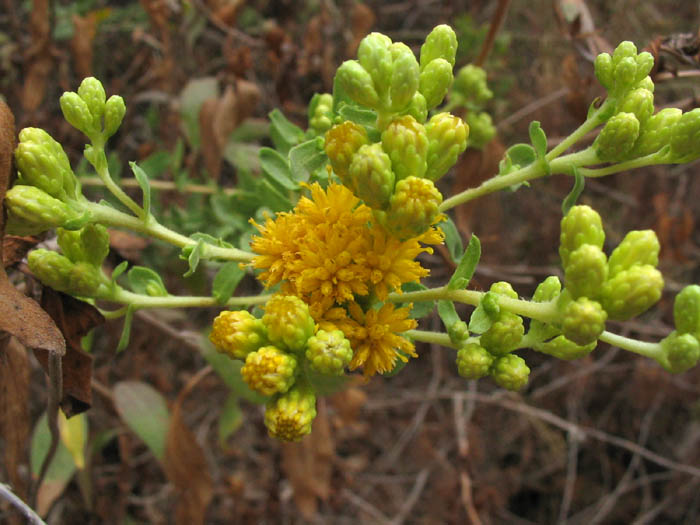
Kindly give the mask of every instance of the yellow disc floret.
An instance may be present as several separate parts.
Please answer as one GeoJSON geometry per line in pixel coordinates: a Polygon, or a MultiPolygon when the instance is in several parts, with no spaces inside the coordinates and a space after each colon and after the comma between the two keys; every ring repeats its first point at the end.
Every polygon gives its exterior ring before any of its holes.
{"type": "Polygon", "coordinates": [[[310,314],[308,305],[296,296],[284,295],[274,295],[265,306],[265,313],[262,320],[267,328],[269,338],[272,343],[285,348],[293,352],[300,352],[304,349],[309,338],[315,333],[315,323],[310,314]]]}
{"type": "Polygon", "coordinates": [[[262,321],[256,318],[247,311],[222,311],[213,322],[213,328],[209,337],[211,342],[216,346],[218,350],[229,355],[233,358],[244,360],[248,355],[267,343],[266,329],[262,321]]]}
{"type": "Polygon", "coordinates": [[[265,346],[249,354],[246,359],[245,364],[241,369],[241,375],[250,388],[266,396],[286,392],[294,384],[297,365],[297,360],[293,355],[286,353],[274,346],[265,346]]]}
{"type": "Polygon", "coordinates": [[[266,407],[264,422],[271,437],[286,441],[298,441],[303,437],[311,432],[312,423],[316,415],[316,399],[314,393],[298,388],[294,388],[287,393],[270,401],[266,407]]]}

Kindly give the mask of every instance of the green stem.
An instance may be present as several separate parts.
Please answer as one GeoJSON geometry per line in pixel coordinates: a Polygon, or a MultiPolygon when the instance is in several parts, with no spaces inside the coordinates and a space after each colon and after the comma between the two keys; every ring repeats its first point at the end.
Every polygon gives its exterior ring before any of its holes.
{"type": "Polygon", "coordinates": [[[270,295],[232,297],[223,305],[217,302],[215,298],[202,296],[170,296],[156,297],[133,293],[123,289],[124,288],[117,287],[113,294],[109,297],[103,299],[113,302],[130,305],[138,309],[161,308],[213,307],[221,307],[246,306],[266,303],[270,295]]]}
{"type": "Polygon", "coordinates": [[[453,344],[447,334],[429,331],[417,330],[409,330],[403,333],[403,334],[414,340],[431,344],[436,344],[450,348],[457,349],[457,346],[453,344]]]}
{"type": "Polygon", "coordinates": [[[584,176],[593,178],[605,176],[616,173],[642,167],[659,164],[666,162],[658,152],[646,156],[615,164],[602,168],[579,168],[579,173],[584,176]]]}
{"type": "MultiPolygon", "coordinates": [[[[175,181],[165,180],[152,180],[150,183],[151,188],[156,190],[171,191],[177,191],[186,194],[197,193],[211,195],[222,193],[226,195],[235,195],[240,193],[240,190],[233,188],[218,188],[214,186],[199,184],[187,184],[180,187],[175,181]]],[[[84,186],[104,186],[103,180],[98,177],[80,177],[80,183],[84,186]]],[[[140,188],[138,181],[134,178],[124,178],[120,180],[121,187],[140,188]]]]}
{"type": "Polygon", "coordinates": [[[580,125],[577,129],[551,150],[544,158],[548,161],[552,161],[580,140],[587,134],[605,121],[604,116],[615,103],[612,99],[608,98],[604,102],[597,110],[580,125]]]}
{"type": "Polygon", "coordinates": [[[113,180],[110,175],[107,161],[104,149],[104,145],[97,141],[93,140],[93,150],[95,157],[95,169],[98,176],[105,186],[119,201],[133,212],[135,216],[144,219],[145,211],[118,186],[113,180]]]}
{"type": "MultiPolygon", "coordinates": [[[[393,302],[415,302],[441,300],[455,301],[477,307],[485,293],[471,290],[449,290],[445,286],[442,287],[419,291],[389,294],[388,299],[393,302]]],[[[499,296],[498,303],[501,308],[507,311],[547,323],[555,322],[559,317],[555,301],[542,303],[499,296]]]]}
{"type": "Polygon", "coordinates": [[[601,162],[591,147],[584,150],[551,160],[549,164],[549,173],[542,162],[535,162],[523,168],[504,175],[497,175],[487,180],[477,187],[468,189],[445,200],[439,208],[439,212],[444,212],[456,206],[505,188],[542,177],[548,174],[573,174],[573,167],[593,164],[601,162]]]}
{"type": "Polygon", "coordinates": [[[620,348],[658,361],[663,358],[664,353],[660,343],[651,343],[633,339],[606,331],[605,331],[600,335],[599,340],[620,348]]]}
{"type": "MultiPolygon", "coordinates": [[[[90,202],[88,208],[92,214],[95,221],[111,227],[124,228],[156,238],[179,247],[195,246],[198,242],[163,226],[152,216],[145,221],[105,205],[90,202]]],[[[226,248],[206,243],[201,257],[245,262],[253,260],[254,254],[234,248],[226,248]]]]}

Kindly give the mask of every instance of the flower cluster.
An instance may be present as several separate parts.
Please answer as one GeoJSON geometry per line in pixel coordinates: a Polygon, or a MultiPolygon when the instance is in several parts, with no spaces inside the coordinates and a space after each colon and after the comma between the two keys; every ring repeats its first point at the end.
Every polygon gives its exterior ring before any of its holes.
{"type": "Polygon", "coordinates": [[[371,208],[361,203],[346,186],[331,183],[326,190],[316,183],[309,187],[311,198],[302,197],[292,212],[279,213],[276,218],[268,218],[264,225],[255,224],[261,234],[252,238],[251,248],[257,255],[252,264],[255,269],[262,270],[258,277],[268,288],[280,283],[284,293],[300,297],[307,303],[314,319],[325,330],[340,329],[351,342],[354,353],[351,369],[362,367],[365,375],[386,372],[392,369],[397,359],[414,354],[413,345],[397,334],[416,327],[416,321],[408,318],[409,309],[386,304],[377,308],[365,306],[373,298],[384,302],[390,292],[400,292],[403,284],[418,281],[429,273],[415,258],[423,252],[433,253],[429,244],[442,243],[442,232],[433,226],[420,235],[403,240],[398,239],[374,221],[371,208]]]}

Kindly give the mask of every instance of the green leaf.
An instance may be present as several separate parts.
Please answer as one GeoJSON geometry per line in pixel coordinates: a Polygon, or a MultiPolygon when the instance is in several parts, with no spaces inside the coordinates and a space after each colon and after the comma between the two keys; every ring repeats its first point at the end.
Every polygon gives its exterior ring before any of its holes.
{"type": "Polygon", "coordinates": [[[112,281],[116,281],[116,280],[120,275],[124,273],[128,266],[128,261],[122,261],[120,264],[115,267],[112,273],[112,281]]]}
{"type": "Polygon", "coordinates": [[[268,114],[268,116],[271,122],[270,135],[276,148],[285,155],[287,154],[292,147],[298,144],[303,140],[304,136],[303,130],[288,120],[279,109],[275,109],[268,114]]]}
{"type": "Polygon", "coordinates": [[[272,210],[276,212],[279,211],[286,211],[292,208],[292,204],[288,197],[282,194],[276,185],[272,184],[269,180],[262,180],[259,190],[264,196],[266,205],[272,210]]]}
{"type": "Polygon", "coordinates": [[[536,153],[538,159],[542,159],[546,155],[547,149],[547,140],[545,132],[542,129],[539,121],[534,121],[530,123],[529,129],[529,133],[530,139],[536,153]]]}
{"type": "Polygon", "coordinates": [[[573,166],[574,179],[574,186],[570,192],[564,200],[562,204],[562,210],[563,216],[566,216],[571,208],[575,205],[578,199],[584,188],[585,182],[585,178],[581,175],[576,166],[573,166]]]}
{"type": "Polygon", "coordinates": [[[481,249],[480,242],[477,236],[472,234],[468,246],[460,260],[458,265],[447,286],[448,290],[453,290],[462,289],[467,286],[473,275],[481,255],[481,249]]]}
{"type": "Polygon", "coordinates": [[[142,440],[158,460],[162,461],[164,457],[170,416],[165,397],[151,386],[143,382],[137,381],[124,381],[116,384],[113,390],[114,404],[117,412],[126,425],[142,440]]]}
{"type": "Polygon", "coordinates": [[[138,166],[135,162],[129,162],[130,166],[143,193],[143,208],[145,212],[145,217],[149,217],[150,213],[151,200],[150,191],[150,185],[149,178],[145,171],[138,166]]]}
{"type": "Polygon", "coordinates": [[[328,158],[324,150],[324,140],[321,136],[316,138],[306,141],[292,148],[289,153],[289,165],[293,179],[298,182],[307,182],[313,172],[325,166],[328,162],[328,158]]]}
{"type": "Polygon", "coordinates": [[[461,236],[454,222],[448,216],[447,220],[441,222],[438,226],[443,232],[445,236],[445,242],[451,258],[455,263],[459,263],[462,257],[464,249],[461,236]]]}
{"type": "Polygon", "coordinates": [[[376,111],[370,109],[348,104],[349,105],[344,105],[339,109],[339,113],[343,120],[349,120],[366,127],[375,128],[377,120],[377,115],[376,111]]]}
{"type": "Polygon", "coordinates": [[[199,264],[201,257],[202,251],[204,247],[205,241],[200,239],[197,243],[192,249],[187,257],[189,268],[187,272],[182,277],[189,277],[194,274],[199,264]]]}
{"type": "Polygon", "coordinates": [[[124,317],[124,323],[121,336],[117,346],[116,351],[118,353],[124,350],[129,344],[131,328],[135,311],[135,308],[132,304],[127,307],[126,313],[124,317]]]}
{"type": "Polygon", "coordinates": [[[437,303],[438,313],[447,331],[451,329],[454,324],[460,321],[460,319],[453,302],[446,300],[438,300],[437,303]]]}
{"type": "Polygon", "coordinates": [[[472,313],[469,323],[469,331],[473,333],[481,334],[485,332],[490,328],[494,321],[484,308],[482,304],[479,304],[472,313]]]}
{"type": "Polygon", "coordinates": [[[506,152],[506,154],[510,159],[513,165],[517,165],[521,168],[533,163],[537,158],[537,156],[534,148],[528,144],[516,144],[510,147],[506,152]]]}
{"type": "Polygon", "coordinates": [[[200,350],[204,358],[208,363],[221,378],[226,385],[238,396],[256,404],[263,404],[267,402],[268,398],[250,389],[243,379],[241,375],[240,371],[244,363],[242,361],[233,359],[228,356],[217,351],[207,338],[200,346],[200,350]]]}
{"type": "Polygon", "coordinates": [[[292,177],[292,172],[290,168],[288,160],[274,149],[264,147],[259,150],[259,156],[263,172],[271,181],[288,190],[293,191],[298,190],[298,183],[292,177]]]}
{"type": "MultiPolygon", "coordinates": [[[[38,476],[41,467],[48,452],[51,440],[51,436],[48,424],[47,414],[44,412],[35,425],[32,435],[30,453],[31,470],[34,476],[38,476]]],[[[51,481],[63,481],[66,483],[71,479],[76,469],[76,465],[70,452],[66,447],[61,439],[59,441],[58,448],[47,471],[44,482],[51,481]]]]}
{"type": "Polygon", "coordinates": [[[232,261],[224,264],[215,276],[213,283],[212,295],[221,305],[227,302],[230,298],[246,272],[240,268],[239,263],[232,261]]]}
{"type": "Polygon", "coordinates": [[[345,375],[335,376],[323,374],[315,371],[307,367],[306,372],[306,376],[317,396],[329,396],[343,389],[346,385],[350,378],[350,376],[345,375]]]}
{"type": "MultiPolygon", "coordinates": [[[[409,316],[414,319],[419,319],[427,316],[433,311],[436,305],[436,301],[420,301],[414,303],[409,316]]],[[[401,289],[405,292],[420,291],[425,290],[428,288],[420,283],[409,282],[402,285],[401,289]]]]}
{"type": "Polygon", "coordinates": [[[153,270],[149,268],[141,266],[133,266],[128,273],[128,280],[131,287],[134,292],[142,295],[157,296],[163,297],[168,295],[167,291],[160,275],[153,270]]]}
{"type": "Polygon", "coordinates": [[[220,413],[218,423],[218,436],[219,444],[223,449],[227,440],[241,425],[243,421],[243,415],[240,406],[238,396],[234,393],[230,393],[220,413]]]}

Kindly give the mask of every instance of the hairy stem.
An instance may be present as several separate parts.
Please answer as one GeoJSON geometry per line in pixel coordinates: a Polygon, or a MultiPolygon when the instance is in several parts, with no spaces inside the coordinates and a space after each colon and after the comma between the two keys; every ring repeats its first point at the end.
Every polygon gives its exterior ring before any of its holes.
{"type": "Polygon", "coordinates": [[[109,301],[133,306],[138,309],[157,308],[176,308],[199,307],[223,307],[246,306],[266,303],[270,296],[266,294],[254,296],[231,297],[225,304],[218,303],[215,298],[202,296],[169,296],[156,297],[134,293],[117,287],[113,294],[109,297],[103,298],[109,301]]]}

